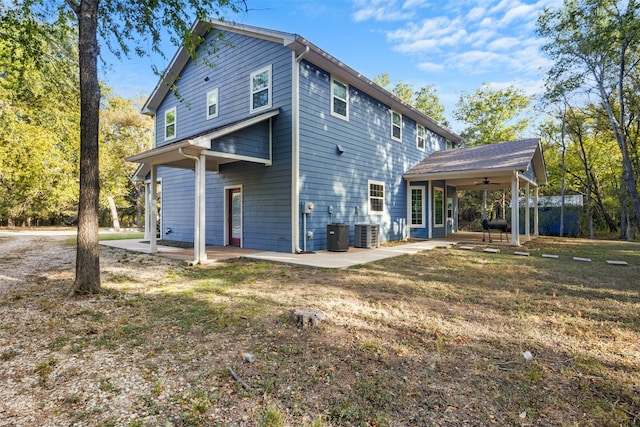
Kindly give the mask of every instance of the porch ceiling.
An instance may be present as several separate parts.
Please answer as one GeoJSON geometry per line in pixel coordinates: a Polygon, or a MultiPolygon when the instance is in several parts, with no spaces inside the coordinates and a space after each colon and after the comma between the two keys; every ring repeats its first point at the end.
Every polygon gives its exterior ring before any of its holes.
{"type": "Polygon", "coordinates": [[[472,172],[468,176],[452,174],[447,177],[437,178],[429,178],[432,179],[446,179],[448,185],[455,187],[460,190],[494,190],[511,188],[511,185],[513,176],[513,170],[510,170],[500,173],[494,171],[490,173],[486,170],[479,170],[472,172]]]}

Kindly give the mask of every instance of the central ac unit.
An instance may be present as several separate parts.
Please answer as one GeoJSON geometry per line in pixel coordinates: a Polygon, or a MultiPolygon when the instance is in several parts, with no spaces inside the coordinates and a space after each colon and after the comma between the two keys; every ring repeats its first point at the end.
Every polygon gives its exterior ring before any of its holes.
{"type": "Polygon", "coordinates": [[[363,248],[371,248],[379,246],[379,224],[355,224],[354,241],[354,247],[363,248]]]}

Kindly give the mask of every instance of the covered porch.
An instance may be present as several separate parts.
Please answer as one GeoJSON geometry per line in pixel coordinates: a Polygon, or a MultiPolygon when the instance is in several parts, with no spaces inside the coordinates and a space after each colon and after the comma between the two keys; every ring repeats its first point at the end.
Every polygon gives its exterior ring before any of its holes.
{"type": "MultiPolygon", "coordinates": [[[[524,240],[530,240],[532,235],[539,235],[538,201],[539,187],[547,183],[545,166],[539,138],[479,146],[435,152],[405,173],[404,178],[408,183],[424,181],[445,181],[447,186],[455,187],[456,191],[463,190],[492,190],[509,189],[511,197],[511,234],[510,245],[519,246],[521,242],[520,229],[520,200],[522,191],[527,207],[524,211],[524,240]],[[533,201],[533,230],[530,226],[531,222],[529,204],[531,197],[533,201]]],[[[483,197],[483,219],[486,219],[486,197],[483,197]]]]}
{"type": "Polygon", "coordinates": [[[262,164],[267,167],[272,165],[272,119],[279,114],[279,108],[243,120],[203,132],[194,136],[158,147],[127,158],[129,162],[141,163],[131,180],[145,183],[145,236],[149,241],[149,252],[153,254],[158,253],[156,226],[158,220],[157,191],[159,166],[195,170],[195,175],[193,260],[191,264],[199,264],[207,260],[206,239],[206,186],[205,171],[219,173],[221,165],[242,161],[262,164]],[[251,134],[250,142],[244,142],[245,138],[227,138],[242,132],[251,134]],[[255,143],[261,141],[260,145],[255,143]]]}

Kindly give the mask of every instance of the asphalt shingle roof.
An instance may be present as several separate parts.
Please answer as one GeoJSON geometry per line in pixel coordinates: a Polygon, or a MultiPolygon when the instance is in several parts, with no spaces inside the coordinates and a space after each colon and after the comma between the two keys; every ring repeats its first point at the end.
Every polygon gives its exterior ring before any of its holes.
{"type": "Polygon", "coordinates": [[[410,169],[404,174],[405,178],[427,174],[475,171],[484,170],[482,171],[513,169],[511,170],[527,169],[540,143],[540,139],[527,139],[517,141],[448,150],[437,151],[410,169]]]}

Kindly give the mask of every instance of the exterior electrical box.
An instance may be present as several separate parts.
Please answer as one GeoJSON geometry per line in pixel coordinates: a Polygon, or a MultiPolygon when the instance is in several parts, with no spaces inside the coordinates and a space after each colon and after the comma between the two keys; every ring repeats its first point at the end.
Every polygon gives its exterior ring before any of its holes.
{"type": "Polygon", "coordinates": [[[315,206],[314,202],[302,202],[302,213],[305,214],[310,214],[313,210],[315,206]]]}

